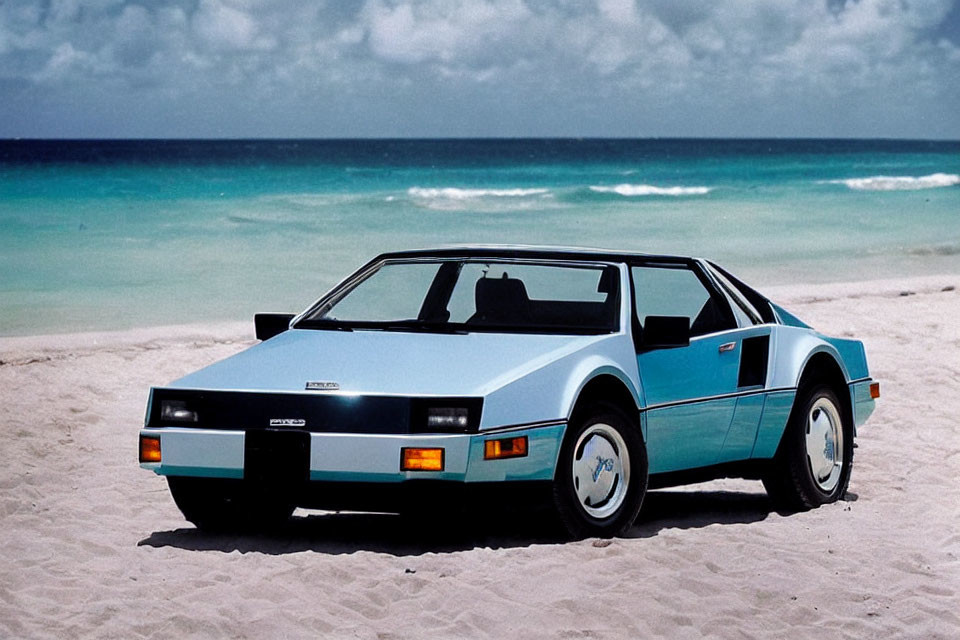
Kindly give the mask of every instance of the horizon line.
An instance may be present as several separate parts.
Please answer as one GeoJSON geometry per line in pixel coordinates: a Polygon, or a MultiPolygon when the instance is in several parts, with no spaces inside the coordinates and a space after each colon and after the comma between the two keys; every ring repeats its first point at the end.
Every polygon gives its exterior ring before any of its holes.
{"type": "Polygon", "coordinates": [[[960,138],[923,138],[890,136],[880,137],[854,136],[850,137],[824,136],[619,136],[448,136],[428,137],[406,136],[359,136],[303,137],[281,136],[167,137],[31,137],[0,137],[0,143],[13,142],[283,142],[288,141],[305,142],[349,142],[370,141],[397,142],[434,141],[438,142],[453,141],[651,141],[829,141],[847,142],[870,141],[913,142],[960,142],[960,138]]]}

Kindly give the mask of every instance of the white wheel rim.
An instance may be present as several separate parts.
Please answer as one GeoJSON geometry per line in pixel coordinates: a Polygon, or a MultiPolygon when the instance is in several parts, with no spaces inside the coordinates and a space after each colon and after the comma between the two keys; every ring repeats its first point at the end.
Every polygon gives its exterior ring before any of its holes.
{"type": "Polygon", "coordinates": [[[829,493],[835,489],[839,482],[843,466],[844,448],[842,422],[837,407],[827,398],[821,397],[813,404],[808,413],[806,424],[805,444],[808,463],[812,478],[821,491],[829,493]]]}
{"type": "Polygon", "coordinates": [[[606,424],[600,423],[590,426],[581,434],[576,443],[572,465],[573,486],[580,504],[587,514],[596,519],[603,519],[613,515],[622,504],[626,496],[630,478],[630,465],[629,454],[625,441],[616,429],[606,424]]]}

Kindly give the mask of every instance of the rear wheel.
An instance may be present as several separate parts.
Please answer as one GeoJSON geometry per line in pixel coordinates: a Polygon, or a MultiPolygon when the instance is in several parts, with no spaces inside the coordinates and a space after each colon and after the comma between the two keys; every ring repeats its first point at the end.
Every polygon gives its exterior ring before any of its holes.
{"type": "Polygon", "coordinates": [[[773,465],[762,480],[768,493],[781,508],[805,510],[838,500],[845,492],[849,482],[853,453],[853,440],[852,427],[844,415],[843,406],[831,387],[822,384],[801,388],[773,465]]]}
{"type": "Polygon", "coordinates": [[[638,427],[616,406],[605,404],[595,404],[583,411],[571,422],[562,444],[554,480],[554,505],[559,516],[570,535],[577,539],[589,536],[609,537],[623,533],[634,521],[640,509],[646,491],[648,467],[645,447],[638,427]]]}
{"type": "Polygon", "coordinates": [[[288,495],[283,495],[280,489],[271,490],[268,486],[256,486],[241,480],[168,476],[168,485],[175,502],[185,518],[203,530],[264,530],[276,527],[288,520],[295,508],[288,495]]]}

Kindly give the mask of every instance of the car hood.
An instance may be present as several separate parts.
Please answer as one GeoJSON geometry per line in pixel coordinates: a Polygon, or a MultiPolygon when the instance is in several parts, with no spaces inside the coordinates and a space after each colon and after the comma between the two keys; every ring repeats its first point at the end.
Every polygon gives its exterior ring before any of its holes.
{"type": "Polygon", "coordinates": [[[468,334],[435,334],[386,331],[345,331],[293,329],[171,383],[170,388],[231,390],[304,391],[308,382],[329,382],[339,384],[339,393],[352,394],[482,396],[550,363],[599,341],[606,336],[588,336],[474,333],[468,334]]]}

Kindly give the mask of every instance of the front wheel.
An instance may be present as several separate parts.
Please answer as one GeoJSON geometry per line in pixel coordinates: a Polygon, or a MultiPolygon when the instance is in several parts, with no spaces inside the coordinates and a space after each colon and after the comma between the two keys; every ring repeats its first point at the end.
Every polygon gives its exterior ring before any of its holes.
{"type": "Polygon", "coordinates": [[[561,447],[554,479],[554,505],[559,516],[570,535],[576,539],[590,536],[609,537],[623,533],[634,521],[641,507],[647,489],[648,467],[645,447],[638,427],[617,407],[605,404],[597,404],[580,413],[570,424],[561,447]]]}
{"type": "Polygon", "coordinates": [[[816,385],[800,390],[777,454],[770,469],[763,479],[764,485],[772,499],[781,507],[794,510],[805,510],[838,500],[845,492],[849,482],[853,453],[853,437],[851,425],[844,415],[843,406],[832,389],[825,385],[816,385]]]}

